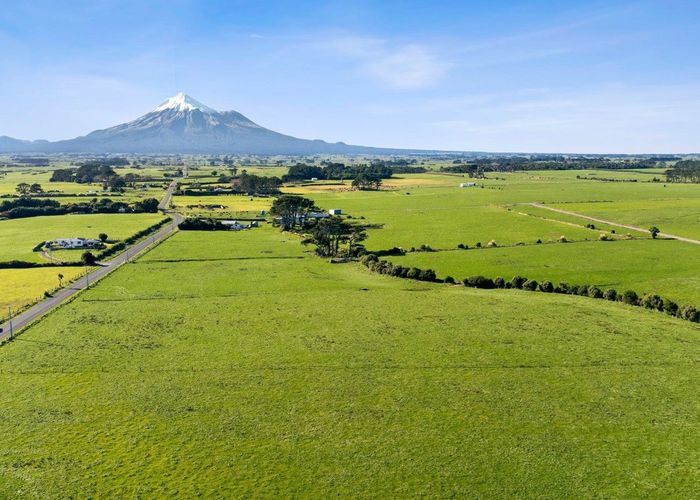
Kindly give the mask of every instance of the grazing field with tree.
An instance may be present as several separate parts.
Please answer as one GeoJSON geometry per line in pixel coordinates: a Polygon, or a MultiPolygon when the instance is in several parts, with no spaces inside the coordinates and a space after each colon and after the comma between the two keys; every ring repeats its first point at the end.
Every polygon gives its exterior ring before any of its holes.
{"type": "MultiPolygon", "coordinates": [[[[124,239],[141,230],[158,222],[164,218],[161,214],[91,214],[89,215],[73,215],[38,217],[0,221],[0,262],[12,260],[19,260],[33,262],[47,262],[42,257],[40,252],[33,250],[42,242],[62,238],[84,237],[97,239],[102,232],[108,233],[110,238],[115,241],[124,239]]],[[[75,260],[79,260],[79,254],[71,251],[70,255],[76,256],[75,260]]]]}

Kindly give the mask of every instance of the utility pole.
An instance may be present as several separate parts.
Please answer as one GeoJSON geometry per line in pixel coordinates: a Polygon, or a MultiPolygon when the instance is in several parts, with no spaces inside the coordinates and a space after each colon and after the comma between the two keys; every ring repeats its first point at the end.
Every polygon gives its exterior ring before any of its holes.
{"type": "Polygon", "coordinates": [[[9,340],[13,340],[13,328],[12,315],[12,311],[11,306],[8,306],[9,326],[9,340]]]}
{"type": "Polygon", "coordinates": [[[86,289],[89,289],[90,284],[89,283],[89,268],[86,267],[86,289]]]}

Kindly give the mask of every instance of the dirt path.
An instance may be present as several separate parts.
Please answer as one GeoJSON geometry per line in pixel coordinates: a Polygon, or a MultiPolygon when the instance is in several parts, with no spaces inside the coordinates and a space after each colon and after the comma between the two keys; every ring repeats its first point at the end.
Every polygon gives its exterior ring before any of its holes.
{"type": "MultiPolygon", "coordinates": [[[[607,220],[584,215],[582,214],[565,210],[547,206],[539,203],[532,203],[529,205],[562,214],[578,217],[583,219],[601,223],[613,226],[646,233],[648,234],[649,231],[640,227],[631,225],[623,224],[607,220]]],[[[700,245],[700,240],[697,240],[671,234],[660,232],[658,236],[669,239],[673,239],[689,243],[700,245]]]]}
{"type": "Polygon", "coordinates": [[[48,261],[54,262],[56,263],[60,263],[63,262],[59,259],[53,256],[50,251],[44,249],[41,253],[41,257],[48,261]]]}

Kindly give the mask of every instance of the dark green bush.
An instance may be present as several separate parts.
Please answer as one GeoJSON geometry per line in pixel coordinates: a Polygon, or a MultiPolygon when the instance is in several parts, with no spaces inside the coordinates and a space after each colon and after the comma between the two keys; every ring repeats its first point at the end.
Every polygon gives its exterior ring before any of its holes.
{"type": "Polygon", "coordinates": [[[680,309],[680,317],[683,319],[694,322],[700,322],[700,312],[694,306],[686,305],[680,309]]]}
{"type": "Polygon", "coordinates": [[[679,307],[676,303],[668,299],[664,298],[663,301],[663,311],[672,316],[674,316],[678,315],[679,307]]]}
{"type": "Polygon", "coordinates": [[[527,280],[526,278],[516,275],[510,282],[513,289],[514,288],[520,289],[524,286],[523,285],[527,280]]]}
{"type": "Polygon", "coordinates": [[[588,286],[588,295],[589,297],[598,299],[603,298],[603,292],[599,288],[594,286],[590,286],[589,288],[588,286]]]}
{"type": "Polygon", "coordinates": [[[420,275],[421,271],[417,268],[413,267],[408,270],[408,271],[406,275],[406,278],[411,279],[418,279],[420,275]]]}
{"type": "Polygon", "coordinates": [[[527,280],[524,284],[523,282],[522,288],[528,290],[532,291],[536,291],[537,290],[539,285],[537,281],[533,279],[529,280],[527,280]]]}
{"type": "Polygon", "coordinates": [[[637,293],[631,290],[625,290],[620,297],[620,301],[626,304],[633,305],[639,305],[639,298],[637,293]]]}
{"type": "Polygon", "coordinates": [[[642,299],[640,305],[648,309],[658,310],[659,311],[663,311],[663,299],[659,295],[653,294],[646,294],[642,299]]]}
{"type": "Polygon", "coordinates": [[[554,292],[554,287],[551,281],[546,280],[541,283],[539,287],[541,292],[550,293],[554,292]]]}
{"type": "Polygon", "coordinates": [[[472,276],[464,280],[464,285],[470,287],[486,289],[492,289],[496,287],[493,280],[480,275],[475,275],[477,276],[472,276]]]}
{"type": "Polygon", "coordinates": [[[494,280],[494,284],[496,288],[501,288],[501,289],[506,287],[506,283],[503,277],[498,277],[494,280]]]}
{"type": "Polygon", "coordinates": [[[617,291],[614,289],[608,289],[603,293],[603,298],[610,301],[616,301],[617,299],[617,291]]]}

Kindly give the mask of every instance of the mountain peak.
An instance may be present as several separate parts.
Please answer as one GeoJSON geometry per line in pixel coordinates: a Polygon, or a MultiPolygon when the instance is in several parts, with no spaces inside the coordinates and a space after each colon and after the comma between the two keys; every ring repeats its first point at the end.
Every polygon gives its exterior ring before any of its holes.
{"type": "Polygon", "coordinates": [[[217,113],[214,109],[210,108],[184,93],[180,92],[174,96],[169,98],[156,108],[155,107],[154,112],[159,112],[171,109],[182,111],[191,111],[197,109],[203,112],[210,113],[217,113]]]}

